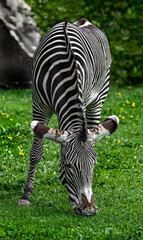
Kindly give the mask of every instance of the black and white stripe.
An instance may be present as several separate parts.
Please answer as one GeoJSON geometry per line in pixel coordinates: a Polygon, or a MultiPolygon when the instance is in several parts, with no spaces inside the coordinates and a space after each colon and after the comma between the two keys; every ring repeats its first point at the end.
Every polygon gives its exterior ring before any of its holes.
{"type": "Polygon", "coordinates": [[[91,186],[92,182],[93,170],[94,165],[96,164],[96,160],[97,154],[93,151],[93,147],[91,142],[85,142],[84,147],[80,144],[81,143],[74,138],[66,145],[66,147],[62,148],[61,153],[61,158],[59,176],[62,184],[67,187],[67,189],[69,193],[70,198],[75,205],[79,204],[78,194],[80,190],[86,186],[86,187],[91,186]]]}
{"type": "MultiPolygon", "coordinates": [[[[93,142],[89,140],[88,129],[95,128],[100,121],[101,109],[109,89],[109,80],[111,57],[108,42],[104,33],[85,19],[81,19],[78,23],[71,24],[67,22],[58,24],[51,29],[42,39],[36,52],[33,61],[32,75],[33,79],[32,89],[33,107],[33,120],[44,123],[48,123],[53,113],[57,114],[58,121],[60,130],[72,134],[66,144],[62,146],[61,152],[60,175],[61,182],[66,186],[73,204],[78,205],[81,199],[81,191],[86,195],[86,191],[90,193],[87,197],[89,203],[92,196],[92,192],[91,188],[92,184],[93,167],[96,162],[96,154],[93,148],[93,142]]],[[[35,136],[30,158],[31,163],[28,178],[24,188],[24,194],[20,201],[20,205],[23,199],[29,199],[29,194],[31,194],[33,189],[33,183],[36,166],[42,155],[43,150],[42,145],[44,143],[35,136]]]]}
{"type": "MultiPolygon", "coordinates": [[[[89,27],[93,26],[94,35],[88,34],[87,29],[77,27],[76,24],[65,23],[61,23],[57,25],[42,39],[34,58],[33,69],[33,109],[35,114],[37,112],[37,117],[34,113],[34,119],[39,119],[39,115],[42,115],[41,111],[36,110],[37,104],[40,109],[44,106],[56,113],[58,117],[59,127],[62,130],[75,129],[79,129],[83,126],[86,113],[87,119],[87,126],[92,127],[99,123],[100,118],[101,108],[107,94],[109,87],[109,78],[110,56],[109,47],[105,36],[99,29],[92,25],[89,27]],[[90,108],[87,106],[93,106],[90,108]]],[[[49,116],[44,116],[45,120],[49,116]]]]}

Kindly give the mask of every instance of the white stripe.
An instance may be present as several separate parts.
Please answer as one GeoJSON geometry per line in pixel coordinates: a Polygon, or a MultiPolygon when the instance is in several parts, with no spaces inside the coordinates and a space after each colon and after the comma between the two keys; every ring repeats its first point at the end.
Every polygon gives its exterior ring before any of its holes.
{"type": "Polygon", "coordinates": [[[57,105],[58,105],[62,98],[64,98],[64,97],[68,92],[73,90],[74,89],[75,89],[77,83],[75,82],[76,83],[72,86],[70,86],[70,87],[66,89],[65,93],[62,94],[59,98],[55,105],[55,111],[57,109],[57,105]]]}
{"type": "MultiPolygon", "coordinates": [[[[73,74],[71,76],[64,79],[58,84],[54,90],[52,97],[52,104],[54,104],[54,101],[55,95],[57,91],[60,87],[61,86],[67,82],[71,80],[72,80],[75,75],[75,72],[73,72],[73,74]]],[[[64,69],[62,72],[61,70],[59,74],[58,72],[54,77],[55,78],[63,72],[67,71],[65,70],[70,70],[70,68],[66,68],[68,69],[64,69]]],[[[52,84],[51,87],[52,89],[52,84]]]]}

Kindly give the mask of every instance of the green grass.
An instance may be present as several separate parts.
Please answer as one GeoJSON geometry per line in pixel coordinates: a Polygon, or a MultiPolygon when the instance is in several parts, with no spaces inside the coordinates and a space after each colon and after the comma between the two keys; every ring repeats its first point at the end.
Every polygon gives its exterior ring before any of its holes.
{"type": "MultiPolygon", "coordinates": [[[[98,162],[94,169],[93,188],[96,203],[100,211],[96,216],[89,218],[77,216],[73,211],[72,206],[68,204],[68,195],[66,190],[60,183],[58,176],[59,172],[60,150],[60,145],[47,141],[44,144],[44,154],[42,159],[38,166],[35,178],[34,192],[31,197],[32,204],[29,208],[17,207],[17,201],[23,192],[22,188],[26,180],[29,166],[29,154],[32,143],[33,134],[30,129],[30,122],[32,121],[31,106],[31,90],[0,91],[0,239],[46,239],[51,240],[55,239],[59,240],[74,239],[84,240],[101,239],[123,239],[132,240],[143,239],[143,137],[143,132],[142,128],[143,118],[143,100],[142,96],[143,88],[131,88],[119,89],[111,88],[102,110],[102,120],[107,116],[114,114],[120,117],[120,124],[116,133],[97,142],[94,148],[98,154],[98,162]]],[[[56,116],[53,116],[50,126],[57,128],[56,116]]]]}

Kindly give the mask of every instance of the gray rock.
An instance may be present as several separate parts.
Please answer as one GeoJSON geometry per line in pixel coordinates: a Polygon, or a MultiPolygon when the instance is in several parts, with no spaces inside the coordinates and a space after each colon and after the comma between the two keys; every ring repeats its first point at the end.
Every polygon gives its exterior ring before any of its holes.
{"type": "Polygon", "coordinates": [[[31,64],[33,55],[36,49],[41,37],[39,30],[36,26],[36,24],[32,16],[31,9],[24,1],[20,0],[1,0],[0,3],[0,88],[6,89],[9,88],[25,88],[30,87],[31,83],[31,64]]]}

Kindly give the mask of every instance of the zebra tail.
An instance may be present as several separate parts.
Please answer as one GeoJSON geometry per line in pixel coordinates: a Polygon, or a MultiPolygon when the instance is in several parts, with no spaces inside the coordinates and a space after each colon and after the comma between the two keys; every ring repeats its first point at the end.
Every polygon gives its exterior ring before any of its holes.
{"type": "Polygon", "coordinates": [[[71,55],[72,61],[74,62],[74,66],[76,71],[77,87],[77,91],[78,97],[77,101],[79,102],[79,110],[81,113],[81,118],[80,116],[82,123],[78,132],[78,140],[81,142],[86,142],[87,138],[87,132],[86,121],[84,108],[82,96],[82,92],[81,81],[80,76],[77,70],[78,69],[74,54],[74,53],[71,47],[70,40],[68,37],[67,29],[68,25],[68,20],[66,20],[64,28],[65,40],[67,48],[67,52],[71,55]]]}

